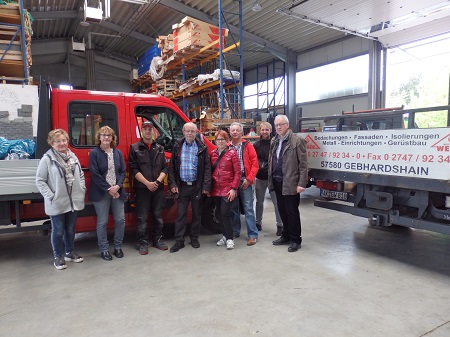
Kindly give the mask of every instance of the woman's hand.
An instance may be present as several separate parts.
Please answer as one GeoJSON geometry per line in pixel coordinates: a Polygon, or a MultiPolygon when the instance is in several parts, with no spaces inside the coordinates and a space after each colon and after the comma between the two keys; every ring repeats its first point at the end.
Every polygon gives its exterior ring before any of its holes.
{"type": "Polygon", "coordinates": [[[237,193],[236,190],[232,189],[228,192],[227,197],[228,195],[228,199],[230,202],[233,201],[236,197],[237,193]]]}

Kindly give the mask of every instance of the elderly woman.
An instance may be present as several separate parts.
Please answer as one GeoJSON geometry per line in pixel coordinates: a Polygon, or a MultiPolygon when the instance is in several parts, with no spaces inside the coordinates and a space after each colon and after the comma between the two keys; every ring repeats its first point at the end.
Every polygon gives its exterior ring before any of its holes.
{"type": "Polygon", "coordinates": [[[123,258],[122,244],[125,226],[124,205],[126,194],[123,188],[123,184],[126,174],[126,168],[123,156],[120,150],[116,148],[117,137],[113,129],[108,126],[102,126],[96,134],[95,141],[97,146],[90,152],[89,159],[89,164],[91,176],[91,183],[89,193],[89,199],[93,201],[97,216],[97,237],[102,259],[107,261],[111,261],[112,257],[109,251],[109,244],[107,236],[107,230],[109,211],[111,207],[115,223],[114,242],[114,255],[118,258],[123,258]]]}
{"type": "Polygon", "coordinates": [[[74,252],[75,226],[77,215],[77,211],[84,209],[85,203],[84,203],[86,187],[84,175],[79,160],[68,148],[68,135],[66,131],[61,129],[56,129],[49,132],[47,142],[51,147],[40,160],[36,175],[36,185],[40,192],[44,196],[45,210],[46,214],[50,216],[52,227],[51,236],[51,240],[54,256],[54,265],[56,269],[61,270],[67,267],[65,261],[82,262],[83,258],[74,252]]]}
{"type": "Polygon", "coordinates": [[[241,174],[241,169],[238,156],[236,151],[227,147],[227,143],[229,139],[228,134],[223,130],[218,130],[215,135],[215,141],[217,148],[210,153],[212,178],[212,185],[210,194],[213,198],[216,206],[216,214],[219,214],[219,220],[222,227],[223,237],[217,243],[218,246],[225,246],[229,250],[234,249],[233,230],[231,222],[231,206],[237,195],[237,190],[239,186],[241,174]]]}

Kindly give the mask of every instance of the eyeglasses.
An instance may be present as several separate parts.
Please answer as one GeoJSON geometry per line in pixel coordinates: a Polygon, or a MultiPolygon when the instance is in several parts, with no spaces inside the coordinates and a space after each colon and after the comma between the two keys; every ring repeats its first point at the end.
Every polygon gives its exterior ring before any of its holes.
{"type": "Polygon", "coordinates": [[[66,139],[60,139],[62,140],[56,140],[52,142],[59,144],[62,143],[68,143],[68,140],[66,139]]]}
{"type": "Polygon", "coordinates": [[[280,127],[284,125],[287,125],[289,123],[282,123],[278,124],[273,125],[276,127],[280,127]]]}
{"type": "Polygon", "coordinates": [[[185,130],[182,132],[189,133],[196,133],[196,130],[185,130]]]}
{"type": "Polygon", "coordinates": [[[217,137],[216,142],[225,141],[226,141],[226,140],[222,138],[218,138],[217,137]]]}
{"type": "Polygon", "coordinates": [[[112,137],[112,134],[100,134],[101,137],[103,137],[107,138],[112,137]]]}

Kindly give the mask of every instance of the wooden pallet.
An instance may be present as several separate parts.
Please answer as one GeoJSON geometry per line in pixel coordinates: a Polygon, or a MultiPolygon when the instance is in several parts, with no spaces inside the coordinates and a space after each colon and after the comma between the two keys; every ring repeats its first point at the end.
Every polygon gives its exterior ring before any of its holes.
{"type": "Polygon", "coordinates": [[[170,97],[178,88],[178,81],[176,80],[161,79],[161,80],[156,81],[156,85],[157,91],[162,93],[165,97],[170,97]]]}

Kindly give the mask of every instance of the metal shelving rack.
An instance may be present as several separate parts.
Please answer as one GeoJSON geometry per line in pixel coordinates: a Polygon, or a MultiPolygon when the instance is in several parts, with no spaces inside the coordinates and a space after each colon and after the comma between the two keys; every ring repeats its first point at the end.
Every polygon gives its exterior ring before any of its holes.
{"type": "Polygon", "coordinates": [[[20,82],[28,84],[29,78],[27,47],[26,27],[24,13],[23,0],[20,0],[18,6],[18,14],[14,13],[15,5],[2,5],[4,7],[0,14],[0,39],[7,42],[5,45],[5,50],[0,50],[0,79],[4,81],[20,82]],[[20,37],[21,61],[16,60],[17,51],[13,48],[18,45],[16,42],[17,37],[20,37]]]}

